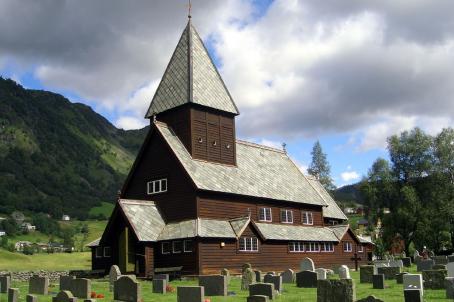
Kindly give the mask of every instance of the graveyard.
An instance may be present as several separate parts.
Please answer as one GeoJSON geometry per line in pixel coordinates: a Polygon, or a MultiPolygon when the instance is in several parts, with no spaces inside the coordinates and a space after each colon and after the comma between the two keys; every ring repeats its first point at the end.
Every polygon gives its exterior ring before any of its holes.
{"type": "MultiPolygon", "coordinates": [[[[0,286],[3,286],[0,295],[0,301],[17,302],[27,301],[42,302],[58,302],[71,301],[61,298],[65,295],[74,295],[75,299],[97,301],[123,301],[127,302],[144,301],[177,301],[182,302],[203,301],[245,301],[252,295],[270,293],[272,300],[293,302],[302,301],[353,301],[384,301],[388,302],[441,301],[453,301],[446,298],[448,292],[444,287],[430,286],[432,279],[424,281],[423,300],[414,300],[414,298],[404,298],[405,273],[413,279],[413,275],[422,280],[422,276],[426,277],[427,272],[438,273],[446,276],[446,270],[423,270],[422,274],[414,264],[409,267],[399,267],[404,277],[399,281],[397,276],[385,279],[385,275],[375,274],[372,265],[360,267],[365,271],[359,272],[340,267],[337,274],[324,270],[326,279],[321,281],[320,273],[321,269],[316,269],[312,273],[316,276],[314,285],[307,284],[302,286],[298,280],[302,272],[307,273],[313,271],[308,270],[298,273],[288,270],[280,274],[271,275],[252,270],[249,266],[245,266],[243,276],[231,275],[225,270],[216,275],[193,277],[185,277],[180,280],[172,280],[167,283],[168,275],[155,275],[153,280],[138,279],[134,276],[121,274],[117,268],[113,267],[109,275],[99,278],[88,279],[65,276],[51,279],[33,276],[27,281],[10,280],[9,287],[15,289],[5,294],[5,276],[0,277],[0,286]],[[343,296],[343,291],[328,292],[324,293],[325,297],[317,300],[317,296],[323,294],[323,285],[330,282],[348,284],[354,283],[354,295],[343,296]],[[204,291],[204,296],[196,297],[195,292],[204,291]],[[361,300],[373,295],[377,300],[361,300]],[[253,280],[246,282],[248,273],[253,280]],[[380,279],[382,283],[376,284],[376,279],[380,279]],[[263,282],[256,282],[258,277],[263,282]],[[374,278],[370,279],[370,272],[374,278]],[[180,296],[178,292],[185,293],[180,296]]],[[[383,265],[383,261],[376,261],[375,266],[375,271],[379,268],[395,268],[399,266],[388,267],[383,265]]],[[[454,267],[451,263],[447,267],[450,277],[454,272],[454,267]]],[[[450,294],[452,298],[453,289],[451,281],[450,294]]],[[[249,298],[252,301],[269,301],[267,300],[253,300],[249,298]]],[[[440,284],[445,284],[443,279],[440,284]]]]}

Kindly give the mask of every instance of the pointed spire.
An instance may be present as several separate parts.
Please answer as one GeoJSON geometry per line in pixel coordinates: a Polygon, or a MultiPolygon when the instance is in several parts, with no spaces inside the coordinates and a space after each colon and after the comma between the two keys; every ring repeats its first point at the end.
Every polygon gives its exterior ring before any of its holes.
{"type": "Polygon", "coordinates": [[[210,56],[199,35],[192,24],[189,13],[188,23],[181,36],[154,96],[145,118],[150,118],[154,115],[188,103],[195,103],[204,106],[231,113],[237,115],[239,112],[219,73],[210,56]]]}

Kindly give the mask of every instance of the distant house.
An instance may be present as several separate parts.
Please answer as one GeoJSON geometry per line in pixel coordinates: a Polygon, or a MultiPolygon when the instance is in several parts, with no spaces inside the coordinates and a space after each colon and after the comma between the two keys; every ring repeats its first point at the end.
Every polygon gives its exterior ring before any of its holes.
{"type": "Polygon", "coordinates": [[[356,209],[351,207],[347,207],[345,208],[344,209],[344,213],[347,214],[356,214],[356,209]]]}
{"type": "Polygon", "coordinates": [[[63,215],[61,219],[63,221],[70,221],[70,216],[68,215],[63,215]]]}
{"type": "Polygon", "coordinates": [[[19,252],[25,251],[24,250],[24,248],[34,245],[31,242],[27,241],[19,241],[15,243],[15,250],[19,252]]]}
{"type": "Polygon", "coordinates": [[[28,223],[22,223],[21,228],[22,226],[22,230],[29,232],[35,231],[36,230],[36,226],[32,225],[33,224],[26,222],[28,223]]]}
{"type": "Polygon", "coordinates": [[[383,214],[390,214],[390,212],[391,212],[389,208],[384,208],[383,210],[383,214]]]}
{"type": "Polygon", "coordinates": [[[0,237],[5,236],[6,236],[6,232],[2,230],[0,230],[0,237]]]}

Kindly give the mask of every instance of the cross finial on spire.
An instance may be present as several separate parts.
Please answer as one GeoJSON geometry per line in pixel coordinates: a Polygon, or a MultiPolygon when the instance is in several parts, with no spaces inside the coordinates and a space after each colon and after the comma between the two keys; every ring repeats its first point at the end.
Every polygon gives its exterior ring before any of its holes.
{"type": "Polygon", "coordinates": [[[191,0],[188,0],[188,17],[190,20],[192,16],[191,15],[192,7],[191,0]]]}

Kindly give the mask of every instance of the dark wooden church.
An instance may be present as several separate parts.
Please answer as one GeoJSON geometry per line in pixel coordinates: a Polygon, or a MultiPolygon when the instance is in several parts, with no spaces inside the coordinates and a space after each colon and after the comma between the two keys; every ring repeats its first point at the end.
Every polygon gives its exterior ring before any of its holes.
{"type": "Polygon", "coordinates": [[[124,273],[131,272],[147,277],[157,271],[179,270],[183,274],[202,274],[219,273],[221,269],[240,270],[243,263],[248,262],[261,271],[282,271],[288,268],[298,270],[300,261],[306,257],[312,258],[316,266],[328,268],[344,264],[354,266],[356,257],[362,264],[370,257],[371,245],[355,236],[347,224],[347,218],[317,180],[304,175],[284,151],[236,139],[235,118],[239,112],[196,30],[189,20],[167,67],[146,115],[150,120],[150,130],[125,183],[118,201],[102,237],[91,245],[93,270],[108,269],[116,263],[124,273]]]}

